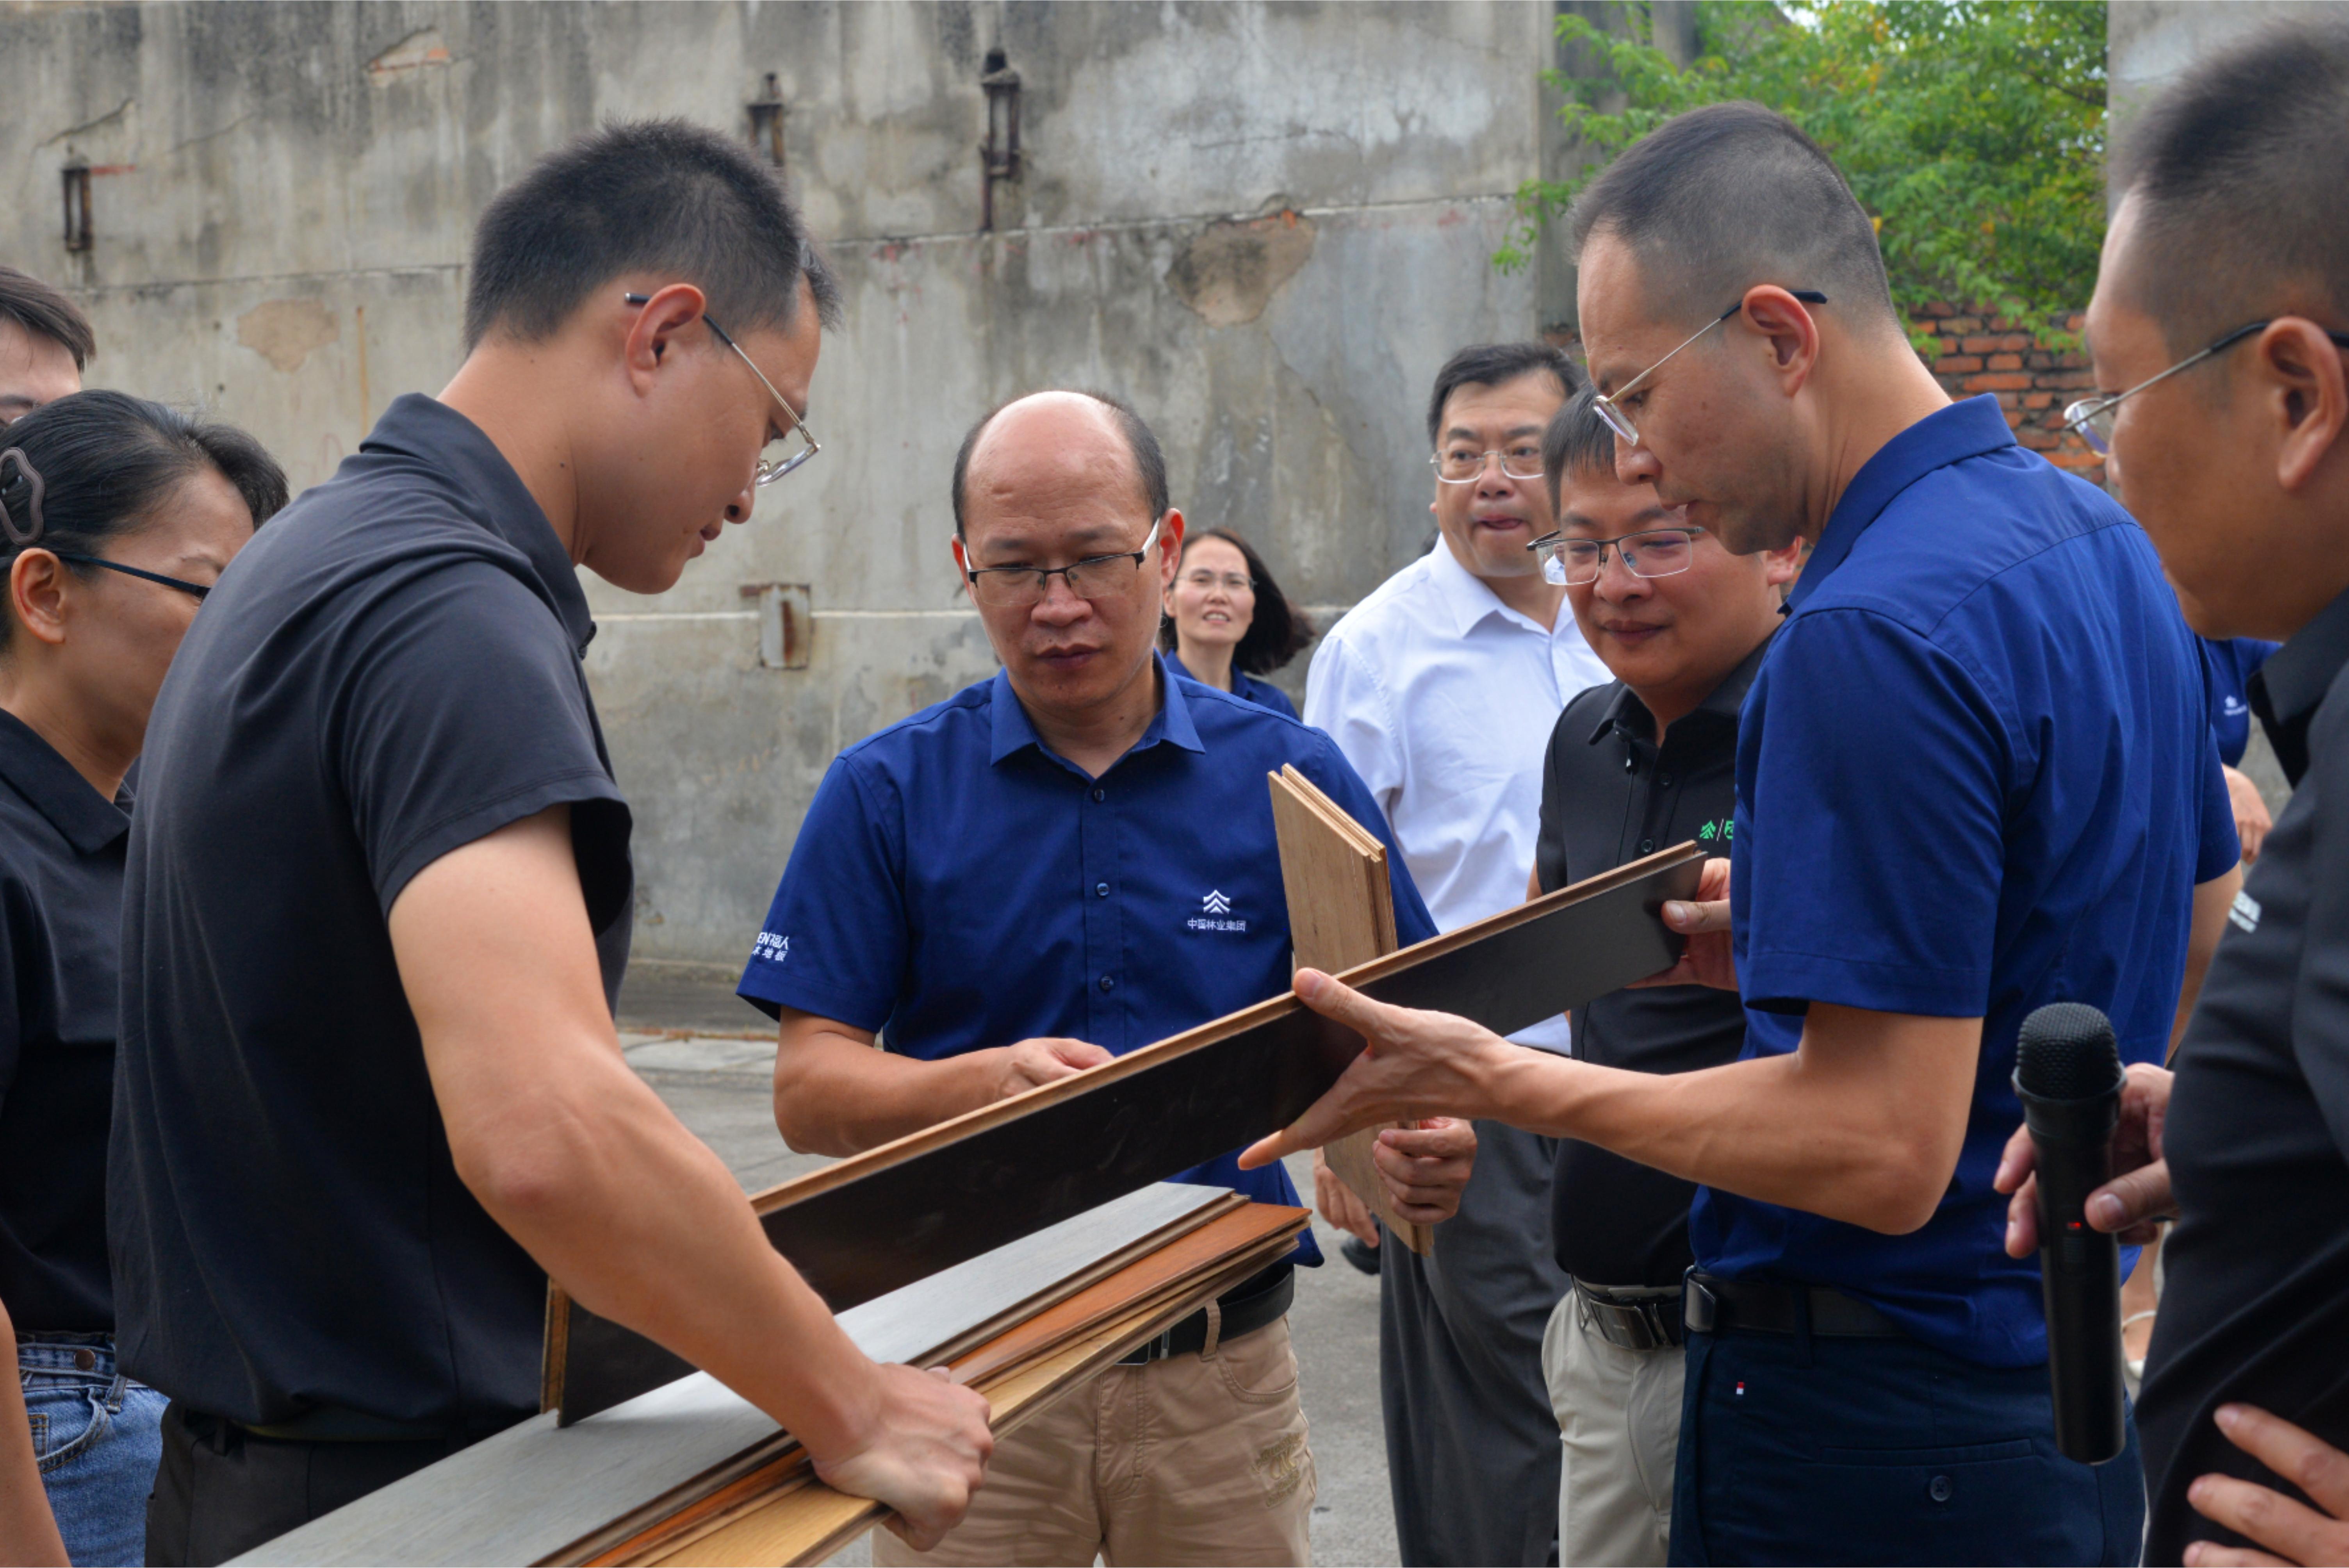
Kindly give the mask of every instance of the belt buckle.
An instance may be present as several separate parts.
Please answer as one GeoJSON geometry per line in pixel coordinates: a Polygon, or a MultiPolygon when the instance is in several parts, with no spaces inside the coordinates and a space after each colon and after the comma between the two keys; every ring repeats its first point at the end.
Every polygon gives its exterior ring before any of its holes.
{"type": "Polygon", "coordinates": [[[1119,1358],[1119,1365],[1145,1365],[1171,1357],[1174,1329],[1170,1327],[1119,1358]]]}
{"type": "Polygon", "coordinates": [[[1710,1334],[1716,1332],[1718,1300],[1692,1270],[1684,1277],[1683,1298],[1683,1323],[1686,1332],[1710,1334]]]}

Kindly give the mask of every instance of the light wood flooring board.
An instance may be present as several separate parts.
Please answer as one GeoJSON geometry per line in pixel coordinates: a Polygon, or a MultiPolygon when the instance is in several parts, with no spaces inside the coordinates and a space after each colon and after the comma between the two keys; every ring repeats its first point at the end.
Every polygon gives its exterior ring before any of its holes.
{"type": "MultiPolygon", "coordinates": [[[[1398,945],[1385,846],[1292,765],[1268,777],[1296,965],[1337,975],[1385,955],[1398,945]]],[[[1419,1255],[1430,1254],[1433,1231],[1401,1215],[1378,1175],[1372,1153],[1379,1129],[1365,1129],[1333,1140],[1320,1151],[1327,1165],[1386,1225],[1396,1240],[1419,1255]]]]}
{"type": "MultiPolygon", "coordinates": [[[[543,1413],[256,1549],[237,1562],[258,1564],[532,1563],[776,1435],[773,1420],[709,1376],[697,1373],[564,1429],[543,1413]]],[[[877,1361],[916,1359],[1035,1298],[1056,1280],[1084,1273],[1092,1263],[1196,1215],[1224,1209],[1231,1194],[1223,1189],[1159,1182],[842,1315],[851,1338],[877,1361]]]]}

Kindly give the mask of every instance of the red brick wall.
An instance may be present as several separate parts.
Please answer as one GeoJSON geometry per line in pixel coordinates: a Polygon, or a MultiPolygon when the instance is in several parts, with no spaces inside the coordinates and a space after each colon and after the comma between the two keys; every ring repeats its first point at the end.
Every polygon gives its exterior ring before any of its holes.
{"type": "MultiPolygon", "coordinates": [[[[1994,394],[2021,443],[2041,452],[2052,462],[2101,485],[2105,478],[2103,459],[2089,449],[2077,434],[2062,432],[2064,406],[2086,395],[2094,387],[2085,351],[2063,346],[2022,331],[2006,317],[1964,313],[1946,304],[1926,306],[1914,320],[1915,327],[1938,335],[1937,352],[1923,356],[1930,370],[1952,397],[1994,394]]],[[[2075,336],[2082,330],[2083,317],[2075,314],[2064,325],[2075,336]]]]}

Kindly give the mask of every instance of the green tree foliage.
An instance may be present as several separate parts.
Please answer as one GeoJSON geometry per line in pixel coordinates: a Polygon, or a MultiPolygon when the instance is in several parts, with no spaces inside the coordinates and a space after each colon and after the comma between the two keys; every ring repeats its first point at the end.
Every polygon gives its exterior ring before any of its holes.
{"type": "Polygon", "coordinates": [[[1835,157],[1878,229],[1896,301],[1906,312],[1935,300],[1990,307],[2041,328],[2055,328],[2090,295],[2105,226],[2106,5],[2070,0],[1830,0],[1787,9],[1753,0],[1710,0],[1699,6],[1697,58],[1684,67],[1651,45],[1645,5],[1625,5],[1626,36],[1570,14],[1558,18],[1557,35],[1596,74],[1544,73],[1567,100],[1560,117],[1597,161],[1566,182],[1528,181],[1518,193],[1525,230],[1495,257],[1504,268],[1524,264],[1541,225],[1556,218],[1597,170],[1668,117],[1712,102],[1750,98],[1788,115],[1835,157]]]}

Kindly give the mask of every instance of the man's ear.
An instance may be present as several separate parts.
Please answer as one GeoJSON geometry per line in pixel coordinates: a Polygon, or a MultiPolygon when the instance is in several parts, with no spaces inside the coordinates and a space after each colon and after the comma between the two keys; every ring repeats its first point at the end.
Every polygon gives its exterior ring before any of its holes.
{"type": "Polygon", "coordinates": [[[648,394],[668,350],[676,346],[682,334],[703,317],[706,299],[699,288],[686,283],[671,283],[653,293],[647,304],[636,309],[636,316],[627,325],[622,345],[622,358],[635,390],[640,397],[648,394]]]}
{"type": "Polygon", "coordinates": [[[2311,482],[2349,428],[2349,377],[2345,378],[2340,352],[2323,327],[2302,317],[2286,316],[2276,319],[2260,336],[2247,358],[2260,387],[2258,407],[2277,437],[2277,481],[2287,492],[2297,491],[2311,482]]]}
{"type": "Polygon", "coordinates": [[[1815,369],[1820,348],[1820,330],[1807,308],[1787,290],[1775,284],[1762,284],[1746,291],[1740,315],[1729,325],[1767,341],[1772,370],[1788,396],[1799,390],[1815,369]]]}
{"type": "Polygon", "coordinates": [[[1804,541],[1798,539],[1785,546],[1760,552],[1763,561],[1765,584],[1775,587],[1783,587],[1798,578],[1806,545],[1804,541]]]}
{"type": "Polygon", "coordinates": [[[1160,583],[1162,598],[1171,588],[1178,573],[1182,557],[1182,542],[1185,529],[1185,520],[1178,510],[1170,508],[1164,516],[1159,532],[1159,547],[1161,554],[1160,583]]]}

